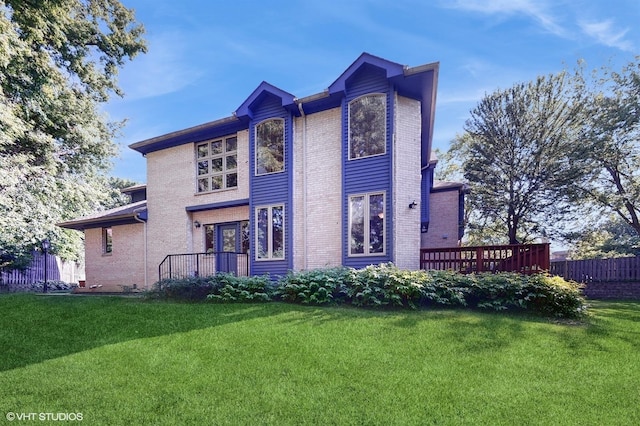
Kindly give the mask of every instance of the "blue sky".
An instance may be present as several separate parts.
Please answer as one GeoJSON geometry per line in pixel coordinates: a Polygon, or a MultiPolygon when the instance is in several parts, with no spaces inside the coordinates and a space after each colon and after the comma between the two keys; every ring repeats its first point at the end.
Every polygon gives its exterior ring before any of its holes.
{"type": "Polygon", "coordinates": [[[104,108],[112,120],[127,119],[127,124],[117,142],[121,145],[121,155],[114,163],[113,175],[141,182],[146,182],[145,159],[127,147],[131,143],[229,116],[263,80],[301,98],[324,91],[363,51],[410,67],[439,61],[440,67],[434,136],[434,147],[446,150],[454,136],[461,131],[470,111],[484,95],[542,75],[574,68],[579,59],[585,60],[589,69],[607,65],[618,69],[640,53],[640,0],[333,0],[301,1],[121,0],[127,7],[135,9],[137,19],[146,27],[149,52],[126,65],[118,77],[126,95],[123,99],[114,99],[104,108]]]}

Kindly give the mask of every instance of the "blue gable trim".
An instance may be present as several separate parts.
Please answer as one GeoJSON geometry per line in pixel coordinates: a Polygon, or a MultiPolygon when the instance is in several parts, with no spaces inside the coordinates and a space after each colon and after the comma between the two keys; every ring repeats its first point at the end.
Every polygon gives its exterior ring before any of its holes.
{"type": "Polygon", "coordinates": [[[187,212],[195,212],[213,210],[240,206],[244,206],[249,205],[249,199],[240,199],[236,200],[223,202],[204,204],[192,206],[187,206],[186,209],[187,212]]]}
{"type": "Polygon", "coordinates": [[[347,68],[343,73],[328,89],[329,94],[340,92],[346,93],[349,82],[358,71],[363,67],[367,68],[374,67],[380,69],[384,74],[384,78],[389,79],[393,77],[402,76],[405,68],[404,66],[372,55],[364,52],[352,65],[347,68]]]}
{"type": "Polygon", "coordinates": [[[295,96],[276,87],[268,83],[263,81],[241,105],[235,112],[235,117],[252,119],[254,118],[254,114],[253,110],[259,108],[266,98],[279,98],[281,103],[280,106],[289,112],[295,115],[300,115],[296,102],[295,96]]]}

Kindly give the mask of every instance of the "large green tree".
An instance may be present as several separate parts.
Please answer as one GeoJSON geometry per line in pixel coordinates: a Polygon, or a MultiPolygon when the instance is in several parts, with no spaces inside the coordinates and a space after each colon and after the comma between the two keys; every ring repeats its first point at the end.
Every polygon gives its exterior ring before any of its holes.
{"type": "Polygon", "coordinates": [[[583,192],[581,202],[593,204],[606,214],[613,213],[640,236],[640,56],[633,62],[629,63],[618,72],[606,67],[594,72],[591,78],[584,78],[582,73],[576,74],[576,97],[585,105],[580,143],[588,147],[592,179],[582,181],[580,188],[583,192]]]}
{"type": "Polygon", "coordinates": [[[123,95],[117,84],[118,69],[128,60],[146,50],[143,27],[135,21],[134,13],[116,0],[7,0],[0,2],[0,267],[14,267],[24,263],[32,250],[44,238],[52,239],[53,250],[71,259],[79,253],[79,237],[55,227],[55,223],[95,210],[108,195],[108,179],[106,175],[117,149],[113,141],[121,124],[112,122],[101,112],[101,104],[108,101],[111,95],[123,95]]]}
{"type": "Polygon", "coordinates": [[[569,76],[565,72],[554,75],[542,76],[529,83],[520,83],[504,90],[498,90],[485,96],[473,110],[464,127],[464,133],[456,137],[451,148],[453,155],[460,160],[464,176],[470,187],[469,204],[474,208],[469,217],[469,226],[490,236],[501,235],[501,241],[512,244],[529,241],[535,237],[554,235],[558,230],[555,226],[571,212],[575,184],[585,178],[585,147],[578,142],[581,102],[573,102],[569,76]]]}

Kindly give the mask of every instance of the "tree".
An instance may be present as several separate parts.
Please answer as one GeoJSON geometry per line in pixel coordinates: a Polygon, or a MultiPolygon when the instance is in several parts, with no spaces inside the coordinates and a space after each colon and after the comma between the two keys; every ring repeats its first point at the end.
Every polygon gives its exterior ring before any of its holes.
{"type": "Polygon", "coordinates": [[[575,83],[576,96],[584,100],[585,105],[581,138],[581,143],[590,147],[587,151],[591,162],[592,178],[582,182],[580,188],[583,192],[582,203],[593,203],[606,213],[611,212],[632,228],[640,237],[640,56],[626,66],[619,73],[603,67],[600,72],[594,72],[592,81],[587,81],[581,73],[576,76],[575,83]]]}
{"type": "Polygon", "coordinates": [[[539,77],[534,82],[517,84],[507,90],[498,90],[484,97],[471,112],[471,118],[466,121],[463,134],[454,139],[451,150],[461,161],[464,176],[470,186],[469,201],[475,211],[471,213],[469,225],[491,230],[490,235],[498,232],[511,244],[528,241],[537,236],[546,236],[561,232],[553,226],[573,210],[574,184],[584,179],[585,149],[577,140],[581,103],[572,101],[568,76],[565,72],[554,75],[539,77]]]}
{"type": "Polygon", "coordinates": [[[117,84],[118,69],[129,59],[146,50],[142,26],[134,21],[134,13],[116,0],[54,0],[32,1],[9,0],[0,2],[0,230],[0,252],[4,267],[13,267],[24,263],[35,246],[46,237],[52,241],[52,251],[73,259],[80,251],[80,236],[58,229],[55,224],[98,208],[107,195],[106,176],[116,149],[113,139],[122,123],[112,123],[100,112],[100,107],[112,94],[123,95],[117,84]]]}
{"type": "Polygon", "coordinates": [[[571,239],[574,241],[571,251],[571,259],[617,258],[622,257],[636,256],[640,255],[640,235],[626,222],[616,215],[613,215],[608,217],[598,225],[593,227],[587,227],[571,239]]]}

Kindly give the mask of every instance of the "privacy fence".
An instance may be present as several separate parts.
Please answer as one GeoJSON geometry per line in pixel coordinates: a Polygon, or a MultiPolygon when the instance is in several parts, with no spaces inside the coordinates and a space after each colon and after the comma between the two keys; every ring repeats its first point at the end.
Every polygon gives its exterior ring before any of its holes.
{"type": "Polygon", "coordinates": [[[5,290],[15,286],[23,286],[28,285],[45,280],[45,260],[47,264],[46,266],[47,278],[48,281],[62,281],[68,283],[76,283],[80,280],[84,280],[84,268],[74,262],[64,261],[53,255],[47,254],[46,256],[40,252],[34,252],[31,264],[25,270],[0,270],[0,290],[5,289],[5,290]]]}
{"type": "Polygon", "coordinates": [[[585,284],[584,292],[588,297],[597,298],[629,298],[640,299],[640,257],[624,257],[626,258],[603,259],[575,260],[553,261],[551,264],[550,273],[571,280],[585,284]]]}

